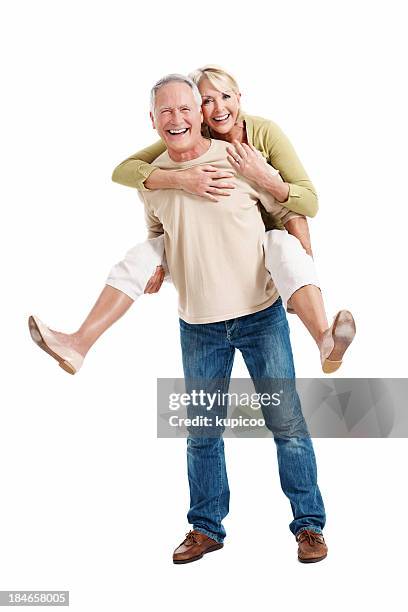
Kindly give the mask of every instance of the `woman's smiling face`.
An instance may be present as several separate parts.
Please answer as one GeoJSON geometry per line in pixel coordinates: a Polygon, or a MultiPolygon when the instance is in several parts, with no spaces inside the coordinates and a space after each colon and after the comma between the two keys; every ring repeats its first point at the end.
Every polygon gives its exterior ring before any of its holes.
{"type": "Polygon", "coordinates": [[[236,124],[240,108],[240,98],[241,94],[229,89],[222,91],[216,89],[212,83],[206,78],[202,78],[199,83],[198,87],[202,98],[202,109],[204,121],[213,132],[217,132],[224,135],[231,131],[236,124]]]}

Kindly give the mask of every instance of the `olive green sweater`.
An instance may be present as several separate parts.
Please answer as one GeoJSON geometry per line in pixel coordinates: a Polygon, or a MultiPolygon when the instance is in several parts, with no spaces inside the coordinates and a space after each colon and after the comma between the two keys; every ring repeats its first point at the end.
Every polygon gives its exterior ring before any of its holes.
{"type": "MultiPolygon", "coordinates": [[[[315,189],[288,138],[276,123],[259,117],[243,114],[246,128],[248,142],[261,152],[267,162],[279,172],[283,180],[289,184],[289,197],[284,203],[285,207],[294,212],[311,217],[316,215],[318,208],[318,201],[315,189]]],[[[146,190],[144,182],[156,168],[151,163],[166,150],[164,142],[160,140],[152,145],[136,153],[125,160],[116,167],[112,176],[113,181],[142,191],[146,190]]]]}

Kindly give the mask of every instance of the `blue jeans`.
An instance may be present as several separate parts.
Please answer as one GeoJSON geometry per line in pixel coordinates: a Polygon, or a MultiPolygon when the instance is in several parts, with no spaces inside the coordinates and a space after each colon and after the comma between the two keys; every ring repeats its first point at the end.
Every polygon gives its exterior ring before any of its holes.
{"type": "MultiPolygon", "coordinates": [[[[306,528],[321,533],[325,524],[325,509],[317,481],[317,470],[312,442],[301,409],[300,401],[295,389],[295,372],[286,316],[280,297],[273,305],[259,312],[230,320],[206,324],[190,324],[180,319],[180,331],[184,373],[187,387],[195,380],[207,380],[205,392],[214,392],[211,380],[222,393],[227,393],[236,349],[240,350],[254,384],[256,392],[265,393],[268,385],[279,379],[292,380],[293,392],[289,403],[285,402],[268,413],[263,409],[266,425],[273,433],[276,446],[281,486],[291,505],[293,519],[289,526],[293,535],[306,528]]],[[[190,493],[190,508],[186,518],[194,529],[207,535],[218,542],[223,542],[226,534],[222,521],[228,513],[230,495],[224,453],[224,442],[222,436],[204,437],[190,433],[187,442],[187,462],[190,493]]]]}

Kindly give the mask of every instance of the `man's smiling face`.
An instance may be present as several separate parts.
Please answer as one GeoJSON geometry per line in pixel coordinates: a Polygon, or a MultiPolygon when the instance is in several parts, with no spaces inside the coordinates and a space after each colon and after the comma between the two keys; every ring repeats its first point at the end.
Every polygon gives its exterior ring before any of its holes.
{"type": "Polygon", "coordinates": [[[192,89],[188,84],[180,82],[170,82],[161,87],[156,93],[155,100],[155,112],[154,117],[151,115],[153,126],[158,132],[160,136],[164,141],[169,152],[181,153],[189,151],[195,148],[202,139],[201,132],[202,115],[200,107],[194,97],[192,89]]]}

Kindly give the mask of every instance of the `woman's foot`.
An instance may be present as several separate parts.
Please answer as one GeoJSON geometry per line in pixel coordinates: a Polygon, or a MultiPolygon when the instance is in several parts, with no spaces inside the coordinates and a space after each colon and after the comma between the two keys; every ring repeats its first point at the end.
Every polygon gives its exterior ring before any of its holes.
{"type": "Polygon", "coordinates": [[[63,369],[70,374],[74,374],[81,368],[84,358],[84,352],[81,353],[81,346],[76,338],[75,334],[70,335],[52,331],[36,316],[30,316],[28,321],[30,334],[34,342],[43,350],[56,360],[63,369]]]}
{"type": "Polygon", "coordinates": [[[342,363],[343,355],[353,340],[356,332],[356,326],[352,313],[346,310],[340,310],[334,318],[333,324],[323,333],[323,337],[320,346],[320,353],[323,372],[329,374],[338,370],[342,363]]]}

